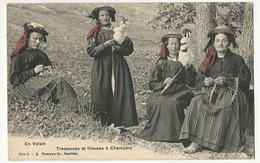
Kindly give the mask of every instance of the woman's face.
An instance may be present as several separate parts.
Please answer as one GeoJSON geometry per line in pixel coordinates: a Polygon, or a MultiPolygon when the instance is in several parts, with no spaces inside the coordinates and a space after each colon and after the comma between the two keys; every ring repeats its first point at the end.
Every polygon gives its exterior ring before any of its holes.
{"type": "Polygon", "coordinates": [[[99,20],[101,24],[105,25],[110,24],[110,15],[108,11],[106,10],[100,10],[99,13],[99,20]]]}
{"type": "Polygon", "coordinates": [[[217,52],[224,53],[227,51],[230,44],[230,40],[228,39],[227,35],[223,34],[224,33],[220,33],[216,35],[215,38],[213,46],[214,46],[217,52]]]}
{"type": "Polygon", "coordinates": [[[170,55],[177,55],[180,47],[180,43],[178,38],[169,38],[168,41],[167,47],[170,55]]]}
{"type": "Polygon", "coordinates": [[[43,35],[40,33],[36,32],[32,32],[30,35],[28,42],[28,48],[31,49],[38,49],[40,44],[41,43],[43,39],[43,35]]]}

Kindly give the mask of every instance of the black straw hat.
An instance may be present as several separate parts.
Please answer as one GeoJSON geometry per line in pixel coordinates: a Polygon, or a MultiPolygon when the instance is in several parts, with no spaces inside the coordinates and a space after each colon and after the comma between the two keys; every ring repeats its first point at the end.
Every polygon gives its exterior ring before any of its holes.
{"type": "Polygon", "coordinates": [[[92,13],[94,15],[98,14],[98,12],[102,10],[106,10],[112,13],[112,14],[116,14],[116,10],[112,7],[108,6],[100,6],[102,7],[98,7],[93,10],[92,13]]]}
{"type": "Polygon", "coordinates": [[[26,23],[23,25],[25,33],[26,32],[37,32],[43,34],[45,36],[47,36],[49,33],[46,31],[44,26],[38,23],[34,22],[30,22],[26,23]]]}
{"type": "Polygon", "coordinates": [[[165,35],[164,35],[161,40],[162,42],[166,42],[169,38],[175,38],[182,39],[182,36],[180,34],[176,33],[169,33],[165,35]]]}
{"type": "Polygon", "coordinates": [[[103,6],[95,8],[92,12],[88,17],[93,18],[91,19],[96,19],[97,20],[98,19],[98,15],[99,11],[103,10],[107,10],[109,13],[112,19],[112,22],[116,21],[115,20],[115,16],[114,15],[116,14],[116,10],[112,7],[108,6],[103,6]]]}
{"type": "Polygon", "coordinates": [[[231,30],[232,29],[226,26],[219,26],[221,27],[216,27],[216,28],[209,32],[207,36],[210,37],[211,37],[217,34],[222,33],[229,35],[235,38],[238,36],[231,30]]]}

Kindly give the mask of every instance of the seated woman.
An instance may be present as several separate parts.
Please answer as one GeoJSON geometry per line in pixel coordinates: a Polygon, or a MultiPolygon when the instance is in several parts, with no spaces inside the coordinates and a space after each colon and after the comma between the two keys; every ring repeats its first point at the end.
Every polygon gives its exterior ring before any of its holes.
{"type": "Polygon", "coordinates": [[[33,99],[38,97],[44,100],[50,101],[56,104],[62,102],[60,103],[65,103],[70,107],[76,109],[78,103],[77,96],[74,90],[69,83],[60,77],[56,77],[52,75],[46,75],[45,70],[51,65],[51,61],[45,53],[38,49],[42,41],[46,41],[46,37],[48,33],[43,26],[37,23],[32,22],[24,24],[24,33],[17,43],[15,51],[10,55],[11,60],[10,71],[10,76],[9,78],[10,82],[13,86],[13,92],[15,96],[33,99]]]}
{"type": "Polygon", "coordinates": [[[205,49],[207,53],[206,57],[202,62],[201,67],[196,80],[196,90],[201,91],[192,100],[188,109],[180,134],[180,139],[188,139],[192,142],[189,147],[185,148],[183,152],[190,153],[194,153],[202,149],[201,146],[211,149],[215,151],[230,152],[239,151],[240,148],[245,142],[246,131],[248,122],[248,110],[249,106],[248,101],[245,95],[249,88],[250,79],[251,77],[250,72],[242,57],[230,51],[229,47],[232,43],[234,48],[238,48],[235,40],[236,34],[227,27],[218,27],[208,33],[208,37],[211,37],[205,49]]]}
{"type": "Polygon", "coordinates": [[[160,58],[157,63],[151,75],[149,83],[149,88],[154,92],[148,97],[147,102],[147,112],[149,121],[146,124],[144,128],[140,133],[140,137],[146,140],[155,141],[171,141],[175,142],[179,140],[179,135],[184,118],[184,109],[189,105],[190,101],[194,95],[192,91],[187,88],[195,86],[196,72],[195,68],[191,64],[184,67],[180,61],[178,61],[178,56],[180,48],[180,41],[182,37],[180,34],[170,33],[162,37],[162,46],[160,54],[160,58]],[[162,93],[166,85],[169,85],[168,89],[162,93]],[[171,79],[175,76],[174,80],[171,79]]]}

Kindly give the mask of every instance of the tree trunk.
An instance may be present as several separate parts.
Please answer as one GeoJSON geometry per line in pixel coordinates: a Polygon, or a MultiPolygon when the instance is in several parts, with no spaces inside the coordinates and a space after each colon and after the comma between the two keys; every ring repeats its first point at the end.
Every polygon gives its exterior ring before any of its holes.
{"type": "Polygon", "coordinates": [[[199,59],[197,61],[200,63],[203,59],[205,56],[204,49],[208,41],[208,39],[207,35],[209,31],[213,29],[217,26],[216,19],[216,10],[215,3],[197,3],[196,6],[196,24],[197,38],[198,56],[195,58],[199,59]]]}
{"type": "Polygon", "coordinates": [[[253,3],[249,2],[245,4],[245,11],[243,24],[242,28],[242,32],[240,36],[239,48],[240,54],[244,59],[250,70],[252,75],[252,79],[251,80],[253,84],[253,82],[254,62],[253,57],[254,59],[254,49],[253,26],[253,3]]]}

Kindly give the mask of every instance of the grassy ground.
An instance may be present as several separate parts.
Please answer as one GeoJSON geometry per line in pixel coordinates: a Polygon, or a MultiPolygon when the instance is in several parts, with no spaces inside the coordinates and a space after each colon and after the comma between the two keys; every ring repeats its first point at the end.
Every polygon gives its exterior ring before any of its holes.
{"type": "MultiPolygon", "coordinates": [[[[90,75],[92,60],[93,58],[89,57],[85,49],[85,37],[88,31],[93,27],[94,23],[87,16],[93,9],[102,4],[9,4],[7,10],[7,50],[10,54],[14,48],[16,42],[23,33],[22,25],[26,22],[34,21],[45,25],[50,34],[47,38],[47,44],[41,47],[49,56],[55,68],[55,74],[63,77],[70,82],[77,92],[81,108],[84,113],[79,115],[67,110],[65,106],[59,105],[54,105],[39,101],[18,100],[12,95],[10,90],[11,86],[8,84],[8,129],[9,135],[33,137],[49,137],[60,138],[65,137],[75,139],[94,139],[97,141],[116,142],[129,145],[143,147],[148,149],[157,153],[173,155],[178,154],[187,159],[250,159],[254,158],[254,121],[251,119],[248,135],[248,140],[242,151],[230,154],[219,153],[208,150],[191,155],[187,155],[182,152],[183,146],[178,143],[154,142],[148,142],[143,140],[138,137],[139,132],[142,130],[146,122],[144,116],[146,112],[145,101],[151,92],[147,88],[146,84],[149,78],[149,74],[157,59],[160,48],[160,38],[169,31],[157,30],[153,30],[148,27],[147,23],[155,13],[157,4],[156,3],[138,4],[112,4],[118,11],[117,16],[123,15],[130,20],[130,26],[128,34],[134,43],[135,47],[134,53],[130,56],[126,58],[130,67],[134,84],[136,104],[139,122],[139,126],[130,128],[125,132],[120,134],[115,128],[101,126],[99,121],[94,121],[89,107],[90,101],[90,75]]],[[[193,32],[191,48],[196,55],[196,33],[193,32]]],[[[198,67],[200,61],[194,60],[195,67],[198,67]]],[[[190,29],[196,29],[191,24],[190,29]]],[[[11,62],[7,60],[8,64],[11,62]]]]}

